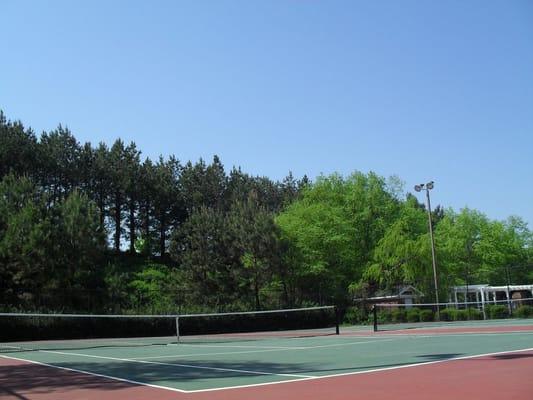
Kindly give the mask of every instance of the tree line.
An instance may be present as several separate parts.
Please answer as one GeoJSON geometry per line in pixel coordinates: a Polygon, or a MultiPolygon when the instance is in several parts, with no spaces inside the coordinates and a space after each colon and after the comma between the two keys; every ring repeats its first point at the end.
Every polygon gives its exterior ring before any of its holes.
{"type": "MultiPolygon", "coordinates": [[[[136,145],[117,139],[112,145],[80,143],[68,128],[62,127],[38,135],[18,121],[9,121],[0,110],[0,305],[7,310],[78,311],[83,312],[158,312],[259,309],[332,303],[347,305],[356,297],[366,297],[410,283],[432,298],[431,260],[425,207],[414,196],[404,193],[399,178],[386,179],[376,174],[356,172],[347,177],[338,175],[322,176],[312,182],[306,177],[297,180],[290,173],[281,182],[245,173],[236,166],[227,172],[217,155],[211,161],[183,162],[174,157],[144,158],[136,145]]],[[[533,237],[525,222],[518,217],[496,222],[474,209],[452,210],[439,207],[433,212],[442,300],[451,285],[465,283],[502,283],[502,268],[510,267],[515,281],[533,280],[531,266],[533,237]]]]}
{"type": "Polygon", "coordinates": [[[37,298],[49,293],[57,298],[55,306],[83,307],[75,293],[104,293],[114,309],[141,308],[146,304],[160,308],[175,306],[177,294],[186,293],[186,302],[205,302],[212,307],[228,304],[227,295],[234,300],[244,298],[250,289],[254,306],[261,307],[259,296],[260,283],[268,279],[259,272],[263,257],[277,258],[273,216],[296,198],[308,181],[307,177],[297,180],[289,173],[283,181],[277,183],[266,177],[252,176],[235,166],[227,173],[217,155],[209,164],[203,160],[183,163],[173,156],[154,160],[143,158],[135,143],[126,144],[118,138],[109,148],[106,144],[79,143],[70,130],[62,126],[38,136],[19,121],[11,122],[0,111],[0,198],[2,214],[0,218],[0,274],[3,290],[3,303],[18,305],[25,299],[28,307],[38,306],[37,298]],[[121,304],[132,290],[139,293],[139,299],[121,304]],[[70,231],[66,232],[63,225],[68,222],[70,231]],[[67,302],[62,298],[69,291],[67,302]],[[171,288],[160,287],[171,283],[171,288]]]}

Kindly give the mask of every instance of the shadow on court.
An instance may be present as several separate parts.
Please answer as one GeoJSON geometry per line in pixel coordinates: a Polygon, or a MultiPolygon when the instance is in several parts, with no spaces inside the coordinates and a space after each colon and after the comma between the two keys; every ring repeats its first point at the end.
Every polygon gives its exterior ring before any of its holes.
{"type": "Polygon", "coordinates": [[[115,380],[105,379],[91,375],[75,373],[34,364],[12,363],[7,364],[0,358],[0,399],[18,399],[22,400],[31,399],[36,395],[58,391],[60,392],[67,391],[71,389],[102,390],[113,390],[126,388],[132,386],[132,384],[115,380]]]}
{"type": "MultiPolygon", "coordinates": [[[[53,362],[55,366],[144,383],[186,389],[197,389],[215,386],[221,387],[246,383],[255,383],[288,379],[297,379],[297,376],[274,376],[278,374],[302,374],[306,371],[313,370],[317,366],[286,363],[273,363],[253,361],[235,362],[187,362],[188,366],[139,363],[118,361],[98,362],[69,362],[53,362]],[[251,373],[256,372],[266,372],[269,374],[251,373]]],[[[107,392],[138,386],[133,383],[41,365],[0,358],[0,399],[33,399],[36,395],[73,390],[81,390],[107,392]]]]}
{"type": "Polygon", "coordinates": [[[525,358],[533,358],[533,354],[531,353],[515,353],[513,354],[505,354],[495,355],[491,356],[492,359],[503,360],[509,360],[525,358]]]}
{"type": "MultiPolygon", "coordinates": [[[[328,368],[317,360],[308,363],[274,362],[266,362],[257,360],[221,361],[202,361],[188,360],[181,365],[177,362],[166,365],[111,360],[107,361],[70,361],[54,362],[56,366],[150,384],[173,387],[187,390],[238,385],[299,378],[295,376],[282,376],[285,375],[322,375],[397,367],[413,364],[412,360],[401,362],[365,364],[355,361],[351,367],[336,368],[332,365],[328,368]]],[[[52,399],[54,394],[72,390],[82,390],[104,392],[108,393],[138,386],[133,383],[86,374],[73,372],[36,364],[31,364],[19,361],[0,358],[0,399],[32,400],[36,394],[49,394],[52,399]]],[[[452,359],[464,355],[464,353],[430,353],[416,356],[420,363],[452,359]]],[[[485,358],[486,361],[495,360],[508,360],[533,358],[533,353],[517,353],[496,355],[485,358]]],[[[480,358],[473,361],[479,362],[480,358]]]]}
{"type": "Polygon", "coordinates": [[[419,358],[423,358],[424,362],[429,361],[434,361],[445,360],[453,358],[460,357],[464,355],[463,353],[437,353],[433,354],[428,354],[418,355],[415,357],[419,358]]]}
{"type": "MultiPolygon", "coordinates": [[[[357,364],[356,359],[352,367],[336,368],[332,365],[328,368],[317,360],[308,363],[274,362],[266,362],[254,360],[240,361],[199,361],[187,360],[186,366],[153,364],[110,360],[106,361],[70,361],[56,362],[55,365],[149,384],[189,389],[220,387],[299,378],[287,376],[274,376],[255,374],[250,372],[266,372],[272,374],[309,375],[321,375],[377,369],[413,364],[412,358],[410,361],[357,364]]],[[[156,398],[162,400],[190,400],[192,395],[145,387],[136,385],[132,383],[35,364],[31,364],[20,361],[0,358],[0,400],[70,400],[77,399],[118,400],[122,398],[130,400],[144,400],[150,398],[156,398]]],[[[464,360],[470,362],[485,362],[493,360],[523,360],[533,358],[533,353],[517,353],[515,354],[504,354],[464,360]]],[[[462,356],[464,353],[429,353],[417,356],[420,363],[451,359],[462,356]]]]}
{"type": "MultiPolygon", "coordinates": [[[[56,366],[150,384],[174,387],[182,389],[196,389],[229,386],[299,378],[295,376],[282,376],[282,374],[295,375],[315,375],[334,374],[372,369],[378,369],[412,364],[412,362],[373,364],[375,365],[355,365],[343,368],[325,368],[321,363],[293,363],[287,362],[277,363],[257,361],[199,361],[187,360],[186,366],[153,364],[117,361],[55,362],[56,366]]],[[[76,389],[104,391],[108,392],[136,386],[132,383],[86,374],[73,372],[45,366],[20,362],[11,362],[7,365],[2,365],[12,360],[0,360],[0,387],[14,399],[33,399],[26,394],[63,392],[76,389]]],[[[424,356],[432,359],[457,356],[453,354],[424,356]]],[[[0,399],[4,399],[0,389],[0,399]]]]}

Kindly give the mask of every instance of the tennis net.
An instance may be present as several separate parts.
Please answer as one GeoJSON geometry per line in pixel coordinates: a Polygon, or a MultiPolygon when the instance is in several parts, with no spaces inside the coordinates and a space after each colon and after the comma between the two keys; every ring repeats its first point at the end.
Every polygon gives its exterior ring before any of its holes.
{"type": "Polygon", "coordinates": [[[169,315],[100,315],[0,313],[0,353],[37,350],[62,350],[107,347],[123,347],[163,345],[192,342],[210,342],[243,341],[274,338],[278,337],[283,338],[337,334],[339,329],[335,307],[318,307],[265,311],[201,314],[169,315]]]}
{"type": "Polygon", "coordinates": [[[388,331],[409,329],[443,327],[451,327],[467,323],[475,325],[505,323],[512,319],[533,319],[533,298],[491,301],[483,303],[479,302],[411,304],[375,304],[373,310],[374,331],[388,331]]]}

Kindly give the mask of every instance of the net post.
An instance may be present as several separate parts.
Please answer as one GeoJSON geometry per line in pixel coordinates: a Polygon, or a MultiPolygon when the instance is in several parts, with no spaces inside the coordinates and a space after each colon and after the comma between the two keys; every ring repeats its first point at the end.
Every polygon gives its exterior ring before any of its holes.
{"type": "Polygon", "coordinates": [[[378,327],[377,312],[377,308],[375,304],[372,306],[373,320],[373,331],[376,332],[378,331],[378,327]]]}
{"type": "Polygon", "coordinates": [[[177,342],[179,345],[180,340],[180,336],[179,321],[179,316],[176,316],[175,320],[176,326],[176,334],[177,342]]]}
{"type": "Polygon", "coordinates": [[[337,306],[334,306],[335,318],[335,323],[336,335],[339,335],[340,333],[340,329],[339,327],[340,323],[340,319],[339,310],[337,306]]]}

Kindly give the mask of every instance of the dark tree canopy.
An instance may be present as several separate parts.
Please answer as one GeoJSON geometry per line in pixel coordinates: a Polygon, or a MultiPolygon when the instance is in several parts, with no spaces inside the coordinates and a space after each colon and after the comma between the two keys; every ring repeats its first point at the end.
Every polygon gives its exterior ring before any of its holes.
{"type": "MultiPolygon", "coordinates": [[[[411,284],[431,295],[431,262],[425,205],[410,193],[404,194],[399,178],[386,179],[374,173],[355,172],[346,178],[338,174],[318,177],[313,183],[306,175],[299,179],[290,172],[280,181],[248,174],[239,167],[226,170],[218,155],[209,160],[180,161],[174,156],[146,159],[134,143],[125,144],[120,138],[110,144],[80,143],[66,126],[38,135],[21,123],[9,121],[0,110],[0,310],[100,312],[158,312],[261,309],[320,304],[350,305],[354,296],[369,296],[379,290],[411,284]]],[[[452,285],[479,283],[504,284],[507,270],[513,283],[533,282],[533,235],[525,222],[517,216],[498,222],[471,208],[458,211],[435,206],[431,216],[435,232],[442,297],[452,285]]]]}

